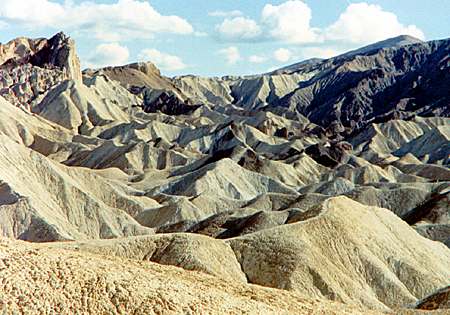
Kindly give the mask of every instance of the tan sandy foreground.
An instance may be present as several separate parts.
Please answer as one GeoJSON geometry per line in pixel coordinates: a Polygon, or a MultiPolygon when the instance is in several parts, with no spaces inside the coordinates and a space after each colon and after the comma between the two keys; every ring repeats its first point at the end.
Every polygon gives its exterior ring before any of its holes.
{"type": "Polygon", "coordinates": [[[46,314],[169,314],[285,314],[375,314],[379,313],[337,303],[316,299],[307,299],[296,293],[227,281],[194,271],[186,271],[176,267],[160,265],[149,262],[139,262],[116,257],[108,258],[88,253],[47,247],[43,244],[34,244],[6,239],[0,239],[0,294],[1,308],[5,313],[46,314]]]}

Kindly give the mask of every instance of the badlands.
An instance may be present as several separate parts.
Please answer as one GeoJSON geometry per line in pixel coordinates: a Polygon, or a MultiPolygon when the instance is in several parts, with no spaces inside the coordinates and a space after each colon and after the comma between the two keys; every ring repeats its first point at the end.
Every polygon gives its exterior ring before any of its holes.
{"type": "Polygon", "coordinates": [[[0,46],[0,286],[0,307],[5,314],[393,314],[449,313],[450,306],[450,40],[424,42],[409,36],[396,37],[329,59],[312,59],[264,74],[238,77],[207,78],[194,76],[166,77],[150,62],[82,71],[73,40],[61,32],[49,39],[18,38],[0,46]]]}

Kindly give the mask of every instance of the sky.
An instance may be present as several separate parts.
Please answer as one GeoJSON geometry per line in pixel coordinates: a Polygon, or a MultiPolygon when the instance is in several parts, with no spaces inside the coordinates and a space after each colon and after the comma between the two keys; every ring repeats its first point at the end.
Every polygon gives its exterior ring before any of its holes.
{"type": "Polygon", "coordinates": [[[441,39],[450,37],[450,0],[378,0],[361,2],[345,0],[183,0],[0,0],[0,42],[5,43],[14,38],[21,36],[34,38],[51,36],[61,30],[75,39],[83,68],[121,65],[138,61],[150,61],[156,64],[166,76],[190,74],[205,76],[240,75],[261,73],[313,57],[328,58],[365,45],[402,34],[406,34],[425,40],[441,39]]]}

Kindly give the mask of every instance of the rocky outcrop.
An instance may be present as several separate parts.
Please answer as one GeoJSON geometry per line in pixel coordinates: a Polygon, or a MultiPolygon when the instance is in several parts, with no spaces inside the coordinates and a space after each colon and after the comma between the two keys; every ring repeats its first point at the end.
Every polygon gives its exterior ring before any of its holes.
{"type": "Polygon", "coordinates": [[[48,39],[38,39],[34,40],[30,39],[20,38],[11,41],[4,45],[0,45],[0,66],[11,69],[16,66],[20,65],[29,64],[36,67],[45,68],[58,68],[65,73],[65,78],[77,81],[81,81],[81,75],[80,62],[76,52],[75,42],[68,36],[61,32],[48,39]]]}
{"type": "Polygon", "coordinates": [[[419,301],[416,305],[416,309],[431,311],[436,310],[446,310],[450,309],[450,286],[445,287],[439,290],[419,301]]]}
{"type": "Polygon", "coordinates": [[[152,90],[146,88],[143,92],[143,109],[145,112],[154,113],[158,111],[168,115],[177,115],[188,114],[192,112],[201,105],[193,105],[177,96],[177,94],[171,91],[159,90],[152,90]]]}
{"type": "Polygon", "coordinates": [[[39,102],[49,89],[65,80],[73,80],[79,82],[82,80],[80,62],[76,54],[76,50],[74,41],[63,33],[59,33],[49,39],[38,39],[34,40],[21,38],[11,41],[4,45],[0,45],[0,95],[17,106],[21,106],[27,108],[31,108],[39,102]]]}
{"type": "Polygon", "coordinates": [[[72,80],[80,82],[82,78],[81,75],[80,61],[76,53],[75,42],[68,36],[61,32],[50,38],[42,48],[43,49],[38,50],[33,54],[28,57],[29,58],[28,62],[35,66],[43,68],[47,66],[53,66],[61,69],[66,74],[66,78],[72,80]]]}
{"type": "Polygon", "coordinates": [[[7,62],[14,63],[26,63],[29,59],[30,56],[34,54],[38,51],[42,49],[47,43],[47,39],[42,38],[38,39],[32,39],[21,37],[12,40],[5,44],[0,44],[0,64],[2,65],[7,62]]]}

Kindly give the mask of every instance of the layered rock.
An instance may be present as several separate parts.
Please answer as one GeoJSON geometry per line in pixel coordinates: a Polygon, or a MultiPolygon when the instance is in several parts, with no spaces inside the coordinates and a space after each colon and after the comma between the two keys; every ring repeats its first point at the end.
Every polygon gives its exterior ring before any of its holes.
{"type": "Polygon", "coordinates": [[[84,74],[88,76],[95,76],[101,74],[103,74],[114,80],[118,81],[125,87],[134,90],[144,87],[163,90],[170,90],[175,88],[169,79],[162,76],[158,68],[150,62],[142,62],[140,63],[133,63],[128,65],[113,67],[108,67],[100,69],[88,69],[84,71],[84,74]]]}

